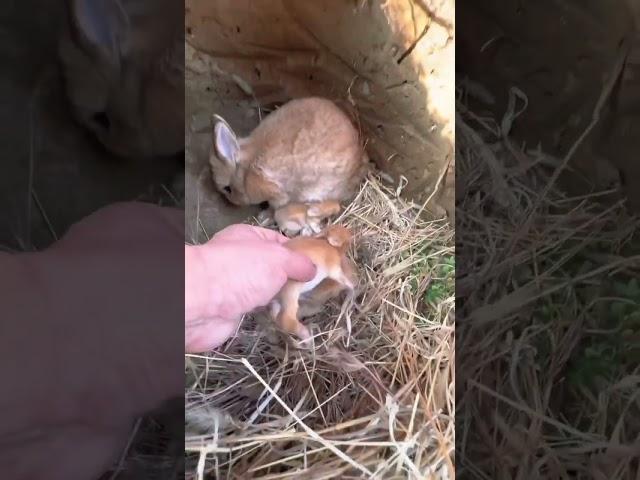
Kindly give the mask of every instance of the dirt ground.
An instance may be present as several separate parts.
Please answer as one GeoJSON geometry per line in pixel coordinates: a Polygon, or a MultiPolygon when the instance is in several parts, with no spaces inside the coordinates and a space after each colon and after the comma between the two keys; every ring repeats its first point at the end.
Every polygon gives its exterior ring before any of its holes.
{"type": "Polygon", "coordinates": [[[116,201],[137,199],[169,204],[174,203],[166,192],[183,166],[180,158],[143,160],[135,159],[119,159],[108,153],[79,126],[70,115],[57,62],[56,41],[58,29],[64,13],[63,2],[46,2],[42,0],[28,0],[5,4],[0,21],[0,31],[7,41],[0,42],[0,54],[5,72],[0,78],[3,101],[0,117],[5,132],[0,146],[3,168],[0,174],[0,206],[3,212],[0,228],[0,247],[9,250],[20,250],[44,247],[61,235],[72,223],[102,206],[116,201]]]}
{"type": "Polygon", "coordinates": [[[477,2],[463,0],[458,9],[458,48],[456,62],[458,83],[466,77],[489,92],[491,100],[469,97],[468,103],[475,112],[486,112],[498,119],[503,118],[508,107],[509,88],[516,87],[528,97],[527,109],[513,123],[511,134],[530,149],[540,146],[545,153],[561,158],[570,150],[592,120],[596,104],[609,83],[616,83],[599,112],[598,123],[573,156],[570,165],[579,175],[569,174],[562,179],[563,188],[574,194],[592,190],[600,191],[619,186],[631,209],[640,212],[640,168],[636,153],[640,147],[640,138],[637,134],[640,123],[640,84],[637,80],[640,61],[640,42],[631,12],[623,1],[616,8],[599,1],[540,2],[498,1],[477,2]],[[629,52],[624,68],[616,70],[616,65],[625,51],[629,52]],[[575,35],[576,31],[590,32],[586,35],[575,35]],[[562,21],[550,21],[552,15],[562,21]]]}
{"type": "Polygon", "coordinates": [[[201,243],[207,240],[212,234],[233,223],[243,222],[260,211],[256,207],[239,207],[229,204],[215,189],[208,160],[212,141],[212,115],[217,114],[226,119],[240,135],[248,134],[259,123],[258,110],[251,107],[236,84],[211,72],[197,72],[189,69],[187,64],[185,87],[185,126],[186,130],[185,175],[185,240],[190,243],[201,243]]]}
{"type": "MultiPolygon", "coordinates": [[[[218,104],[233,115],[231,104],[238,98],[254,99],[263,106],[283,103],[292,98],[318,95],[331,99],[354,116],[371,159],[379,168],[404,185],[404,195],[420,203],[431,197],[431,213],[438,217],[453,212],[454,69],[453,2],[392,1],[346,2],[335,0],[304,2],[277,0],[258,2],[227,0],[212,3],[202,0],[187,0],[185,21],[188,46],[210,55],[209,70],[236,77],[243,85],[243,94],[231,100],[224,91],[218,104]],[[449,173],[442,196],[432,195],[448,168],[449,173]]],[[[188,51],[186,63],[189,70],[190,56],[188,51]]],[[[245,120],[257,122],[256,115],[245,120]]]]}

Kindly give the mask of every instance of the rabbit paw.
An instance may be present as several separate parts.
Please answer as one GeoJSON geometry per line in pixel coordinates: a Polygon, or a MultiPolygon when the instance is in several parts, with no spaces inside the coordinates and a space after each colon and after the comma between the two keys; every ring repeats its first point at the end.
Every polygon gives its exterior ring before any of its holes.
{"type": "Polygon", "coordinates": [[[323,225],[321,221],[316,221],[318,222],[309,222],[308,228],[310,229],[313,234],[317,234],[321,232],[323,229],[323,225]]]}
{"type": "Polygon", "coordinates": [[[273,212],[270,210],[261,210],[263,211],[259,212],[256,218],[259,224],[264,227],[267,226],[271,226],[275,225],[275,221],[274,219],[273,212]]]}

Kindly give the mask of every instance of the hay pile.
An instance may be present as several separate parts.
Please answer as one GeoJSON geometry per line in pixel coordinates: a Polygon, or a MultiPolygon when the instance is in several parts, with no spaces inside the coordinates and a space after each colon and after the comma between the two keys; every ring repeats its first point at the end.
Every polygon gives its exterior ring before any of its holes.
{"type": "Polygon", "coordinates": [[[360,268],[360,280],[354,304],[337,302],[309,321],[315,335],[313,350],[298,349],[292,340],[276,332],[274,327],[260,313],[245,319],[237,336],[218,352],[187,356],[186,424],[187,478],[282,479],[297,475],[311,479],[383,478],[390,479],[453,479],[454,422],[454,298],[453,231],[446,222],[427,222],[420,217],[421,208],[407,203],[375,178],[369,178],[352,204],[336,222],[350,226],[358,238],[353,256],[360,268]]]}
{"type": "Polygon", "coordinates": [[[526,150],[508,138],[508,130],[516,115],[512,109],[501,123],[471,112],[459,102],[457,125],[457,296],[460,301],[456,333],[459,355],[456,422],[462,429],[458,432],[457,473],[467,478],[637,478],[638,436],[640,429],[640,403],[638,399],[640,352],[640,288],[637,281],[640,271],[638,219],[629,215],[610,191],[570,198],[554,182],[566,159],[554,159],[536,149],[526,150]],[[596,201],[609,195],[609,202],[596,201]]]}

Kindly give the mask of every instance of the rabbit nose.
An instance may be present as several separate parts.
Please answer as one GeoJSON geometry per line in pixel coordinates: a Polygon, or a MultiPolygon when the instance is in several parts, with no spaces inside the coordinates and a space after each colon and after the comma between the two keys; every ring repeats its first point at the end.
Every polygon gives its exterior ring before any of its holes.
{"type": "Polygon", "coordinates": [[[91,118],[93,123],[99,127],[104,130],[109,130],[111,125],[111,123],[108,116],[105,112],[97,112],[91,118]]]}

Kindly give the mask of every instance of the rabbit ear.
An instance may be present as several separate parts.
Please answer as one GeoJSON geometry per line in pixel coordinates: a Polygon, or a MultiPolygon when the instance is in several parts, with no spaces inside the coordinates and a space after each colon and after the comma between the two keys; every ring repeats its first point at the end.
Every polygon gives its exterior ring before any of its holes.
{"type": "Polygon", "coordinates": [[[236,135],[225,121],[220,119],[216,123],[214,127],[214,143],[217,155],[221,160],[231,165],[235,165],[237,160],[237,155],[239,147],[236,135]]]}
{"type": "Polygon", "coordinates": [[[84,40],[89,43],[90,47],[96,49],[112,63],[118,64],[120,60],[121,50],[126,43],[126,38],[129,28],[129,18],[120,1],[121,0],[71,0],[71,19],[75,28],[84,40]]]}
{"type": "Polygon", "coordinates": [[[337,248],[343,247],[344,243],[344,242],[342,238],[338,238],[334,236],[328,236],[327,239],[328,243],[333,246],[337,248]]]}

